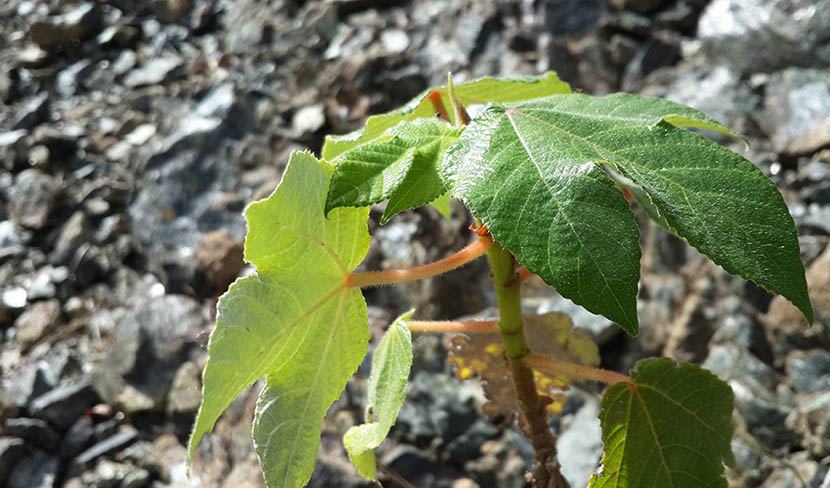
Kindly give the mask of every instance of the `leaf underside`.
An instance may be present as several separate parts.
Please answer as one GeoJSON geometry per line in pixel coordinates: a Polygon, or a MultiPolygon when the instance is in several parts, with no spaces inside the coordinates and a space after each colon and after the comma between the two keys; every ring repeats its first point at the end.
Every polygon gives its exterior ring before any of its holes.
{"type": "MultiPolygon", "coordinates": [[[[455,85],[455,92],[463,105],[484,104],[491,102],[506,103],[536,98],[559,93],[570,93],[570,86],[559,79],[555,73],[551,72],[541,76],[532,76],[499,79],[487,77],[455,85]]],[[[346,151],[381,136],[385,131],[404,121],[412,121],[419,118],[429,118],[434,116],[436,112],[432,104],[427,98],[430,93],[437,90],[441,95],[441,100],[445,108],[449,109],[450,102],[446,86],[429,88],[398,109],[379,115],[369,117],[365,127],[351,133],[343,135],[327,136],[321,153],[323,159],[330,161],[346,151]]],[[[447,114],[452,117],[452,113],[447,114]]]]}
{"type": "Polygon", "coordinates": [[[640,254],[637,226],[627,202],[603,167],[611,168],[637,186],[640,199],[647,198],[654,217],[730,273],[737,274],[789,299],[812,321],[812,314],[794,225],[783,199],[772,182],[745,158],[703,137],[666,121],[733,134],[698,111],[668,101],[621,94],[598,98],[572,93],[505,106],[492,105],[476,118],[448,151],[442,171],[446,186],[483,221],[497,241],[516,256],[517,260],[567,298],[618,323],[631,334],[637,334],[636,300],[640,254]]]}
{"type": "Polygon", "coordinates": [[[367,227],[368,209],[347,208],[334,210],[326,219],[323,209],[333,168],[306,153],[293,153],[281,183],[268,199],[250,205],[246,211],[249,229],[245,245],[245,259],[256,266],[257,273],[237,280],[218,301],[216,326],[208,345],[209,359],[204,373],[202,401],[189,443],[188,458],[192,456],[201,438],[208,433],[221,413],[240,392],[262,377],[266,376],[266,384],[258,399],[253,428],[254,443],[269,487],[300,487],[308,481],[314,469],[323,417],[330,404],[338,397],[365,354],[369,338],[367,309],[360,290],[346,288],[344,279],[362,260],[368,250],[369,238],[367,227]]]}
{"type": "Polygon", "coordinates": [[[621,381],[607,389],[602,399],[600,417],[603,434],[604,454],[601,474],[592,476],[589,488],[634,486],[642,488],[698,488],[725,487],[729,484],[723,475],[723,464],[735,465],[730,445],[734,428],[732,424],[733,394],[730,386],[710,372],[689,363],[678,364],[667,358],[639,360],[632,374],[633,385],[621,381]]]}
{"type": "Polygon", "coordinates": [[[372,480],[376,480],[376,464],[374,451],[382,442],[395,422],[406,397],[406,389],[413,356],[410,332],[406,324],[413,314],[413,309],[394,321],[387,331],[374,352],[368,388],[368,401],[365,415],[367,423],[351,427],[344,436],[344,444],[351,460],[361,475],[372,480]]]}
{"type": "MultiPolygon", "coordinates": [[[[481,409],[491,418],[508,417],[514,414],[518,408],[514,385],[504,351],[501,335],[495,334],[460,334],[453,337],[448,359],[456,376],[463,380],[476,377],[480,380],[488,401],[481,409]]],[[[599,349],[584,329],[574,328],[569,316],[560,312],[552,312],[541,315],[524,315],[524,328],[528,345],[533,352],[546,356],[587,366],[595,367],[600,364],[599,349]]],[[[565,396],[562,392],[572,381],[568,378],[535,371],[534,378],[538,393],[553,400],[547,407],[551,413],[560,414],[565,403],[565,396]]]]}

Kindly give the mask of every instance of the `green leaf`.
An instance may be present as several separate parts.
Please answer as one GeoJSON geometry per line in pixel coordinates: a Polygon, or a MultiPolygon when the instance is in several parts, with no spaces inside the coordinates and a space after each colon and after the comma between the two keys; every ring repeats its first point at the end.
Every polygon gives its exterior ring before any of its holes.
{"type": "Polygon", "coordinates": [[[538,275],[561,294],[595,313],[601,314],[616,322],[632,335],[637,333],[636,299],[640,254],[637,225],[626,200],[600,167],[584,155],[579,145],[567,134],[549,130],[535,119],[506,114],[504,107],[492,106],[470,124],[455,146],[451,147],[444,161],[444,173],[448,187],[484,222],[495,239],[514,255],[531,272],[538,275]]]}
{"type": "Polygon", "coordinates": [[[604,445],[603,470],[601,474],[592,476],[589,488],[629,486],[643,488],[659,487],[688,488],[727,487],[727,482],[723,475],[723,464],[735,465],[730,445],[734,428],[732,424],[733,394],[730,386],[708,371],[690,363],[679,364],[667,358],[639,360],[632,374],[633,384],[622,382],[609,387],[603,396],[600,415],[604,445]]]}
{"type": "Polygon", "coordinates": [[[452,211],[450,203],[450,199],[449,194],[445,192],[430,203],[441,215],[447,219],[452,219],[452,211]]]}
{"type": "MultiPolygon", "coordinates": [[[[455,92],[465,106],[493,102],[506,103],[532,99],[559,93],[570,93],[570,85],[561,81],[554,72],[549,72],[544,75],[499,79],[487,77],[456,85],[455,92]]],[[[398,109],[379,115],[373,116],[368,119],[365,127],[351,133],[343,135],[327,136],[322,152],[322,158],[329,161],[346,151],[381,136],[385,131],[403,121],[410,121],[420,118],[431,118],[437,112],[427,97],[434,91],[438,91],[445,108],[449,110],[450,104],[446,86],[429,88],[398,109]]],[[[449,113],[450,118],[454,114],[449,113]]]]}
{"type": "Polygon", "coordinates": [[[380,223],[385,224],[391,217],[404,210],[419,207],[436,199],[446,191],[437,169],[446,150],[462,132],[461,128],[454,127],[442,120],[431,118],[401,123],[386,132],[383,137],[345,152],[333,161],[336,165],[326,204],[326,211],[343,206],[366,206],[389,199],[380,223]]]}
{"type": "Polygon", "coordinates": [[[699,135],[671,125],[667,120],[690,127],[730,132],[698,111],[664,100],[620,94],[599,98],[575,94],[558,95],[506,107],[492,106],[473,122],[445,158],[443,172],[447,185],[487,224],[495,239],[516,255],[517,259],[567,297],[591,311],[611,318],[632,334],[637,330],[635,303],[639,265],[639,250],[633,250],[637,237],[625,199],[609,190],[612,178],[598,168],[605,165],[631,182],[634,196],[655,219],[731,273],[737,274],[789,299],[812,321],[812,314],[793,221],[782,198],[772,182],[745,158],[699,135]]]}
{"type": "Polygon", "coordinates": [[[406,388],[413,357],[411,339],[411,334],[405,322],[413,316],[413,309],[397,318],[387,331],[374,352],[371,373],[368,388],[368,400],[365,417],[368,423],[351,427],[344,436],[344,444],[351,460],[363,477],[376,480],[376,465],[374,451],[382,442],[395,422],[406,397],[406,388]]]}
{"type": "Polygon", "coordinates": [[[369,239],[367,228],[368,209],[345,208],[335,210],[326,219],[323,209],[333,168],[306,153],[293,153],[281,183],[268,199],[250,205],[246,211],[249,229],[245,245],[245,259],[257,267],[257,273],[236,281],[217,303],[217,322],[208,345],[209,358],[204,373],[202,402],[189,443],[188,464],[201,438],[211,430],[218,417],[236,396],[262,376],[266,376],[266,387],[260,394],[255,414],[253,435],[268,487],[300,487],[308,481],[313,471],[319,443],[321,422],[329,405],[338,397],[365,354],[369,338],[367,309],[360,290],[347,287],[345,278],[359,263],[368,251],[369,239]]]}

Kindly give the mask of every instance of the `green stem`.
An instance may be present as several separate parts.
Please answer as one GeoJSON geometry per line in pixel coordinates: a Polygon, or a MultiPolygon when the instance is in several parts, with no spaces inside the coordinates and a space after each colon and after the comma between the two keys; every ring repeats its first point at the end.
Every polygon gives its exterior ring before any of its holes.
{"type": "Polygon", "coordinates": [[[524,435],[530,440],[534,450],[534,465],[532,473],[532,484],[538,488],[569,488],[568,483],[561,473],[556,456],[555,439],[550,429],[546,407],[551,399],[538,395],[533,370],[521,360],[531,354],[524,333],[524,325],[521,310],[521,281],[516,270],[513,256],[498,243],[493,243],[487,252],[488,258],[492,269],[499,310],[499,331],[503,341],[516,394],[519,411],[519,426],[524,435]]]}
{"type": "Polygon", "coordinates": [[[511,359],[519,359],[530,353],[525,337],[521,306],[521,290],[520,281],[515,271],[515,265],[512,255],[498,243],[494,243],[487,251],[488,258],[491,266],[498,303],[500,317],[499,322],[499,328],[504,344],[507,357],[511,359]]]}

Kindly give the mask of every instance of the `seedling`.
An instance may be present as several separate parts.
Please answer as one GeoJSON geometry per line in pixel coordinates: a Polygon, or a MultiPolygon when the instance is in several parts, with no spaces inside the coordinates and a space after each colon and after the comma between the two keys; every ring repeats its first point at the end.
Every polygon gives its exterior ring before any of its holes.
{"type": "Polygon", "coordinates": [[[328,137],[319,160],[306,151],[292,154],[281,183],[271,196],[248,207],[245,259],[256,267],[256,273],[237,280],[218,302],[216,327],[209,341],[202,400],[189,445],[189,458],[224,410],[241,391],[265,376],[255,413],[252,437],[269,487],[299,487],[308,482],[315,465],[323,417],[365,356],[369,339],[367,308],[360,288],[420,279],[446,272],[486,254],[491,267],[500,316],[495,322],[413,322],[411,311],[394,321],[374,353],[365,424],[351,428],[343,438],[351,460],[364,477],[376,479],[375,450],[394,423],[403,402],[412,356],[410,331],[465,332],[453,361],[460,376],[489,376],[487,394],[504,408],[517,408],[520,428],[533,444],[535,460],[530,476],[536,487],[567,487],[559,469],[548,412],[561,407],[560,398],[549,389],[582,379],[608,384],[601,401],[604,454],[601,471],[592,477],[590,487],[726,487],[722,464],[734,462],[731,452],[733,393],[728,385],[701,367],[664,358],[640,360],[628,376],[599,369],[597,348],[562,315],[522,316],[520,298],[522,280],[534,273],[564,297],[619,324],[630,335],[638,335],[636,300],[640,269],[639,234],[628,199],[637,203],[663,228],[680,237],[727,270],[788,298],[811,323],[813,318],[793,221],[778,190],[751,162],[687,128],[737,135],[699,111],[665,100],[620,94],[598,98],[572,92],[553,72],[541,77],[501,80],[489,78],[429,90],[396,111],[369,118],[364,128],[348,135],[328,137]],[[463,202],[478,222],[471,245],[444,260],[411,269],[354,273],[369,249],[368,206],[388,199],[381,224],[403,211],[430,203],[446,210],[449,196],[463,202]],[[471,120],[464,107],[485,102],[488,106],[471,120]]]}

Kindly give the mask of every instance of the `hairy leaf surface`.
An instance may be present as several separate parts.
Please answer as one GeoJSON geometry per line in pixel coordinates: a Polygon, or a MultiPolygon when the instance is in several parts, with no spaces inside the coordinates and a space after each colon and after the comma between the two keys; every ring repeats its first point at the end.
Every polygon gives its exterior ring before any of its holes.
{"type": "Polygon", "coordinates": [[[376,480],[376,464],[374,451],[382,442],[395,422],[406,397],[406,389],[413,356],[410,332],[405,322],[413,316],[413,309],[394,321],[387,331],[374,352],[368,388],[368,400],[365,415],[367,423],[351,427],[344,436],[344,444],[351,460],[363,477],[376,480]]]}
{"type": "Polygon", "coordinates": [[[639,360],[632,373],[633,385],[623,382],[615,384],[606,390],[602,400],[600,417],[603,434],[604,450],[602,473],[591,478],[589,488],[622,487],[627,486],[647,488],[698,488],[727,487],[727,482],[723,474],[723,464],[734,465],[734,460],[730,446],[734,428],[732,424],[733,394],[730,386],[708,371],[690,363],[679,364],[668,358],[639,360]]]}
{"type": "Polygon", "coordinates": [[[326,204],[326,211],[342,206],[366,206],[389,199],[380,223],[384,224],[393,216],[406,209],[419,207],[434,200],[447,191],[438,173],[438,168],[448,147],[456,141],[463,130],[438,119],[430,118],[401,123],[384,133],[383,137],[344,152],[334,160],[335,168],[326,204]]]}
{"type": "MultiPolygon", "coordinates": [[[[465,106],[495,102],[501,103],[516,102],[555,94],[570,93],[570,86],[560,80],[554,72],[549,72],[544,75],[499,79],[487,77],[455,85],[456,94],[465,106]]],[[[398,109],[379,115],[369,117],[365,127],[351,133],[343,135],[327,136],[322,152],[322,157],[329,162],[345,151],[381,136],[388,129],[404,121],[410,121],[420,118],[432,118],[436,112],[432,104],[426,97],[436,89],[441,95],[441,100],[445,108],[449,110],[450,104],[447,86],[429,88],[398,109]]],[[[448,113],[448,117],[453,117],[453,113],[448,113]]]]}
{"type": "Polygon", "coordinates": [[[334,210],[327,219],[324,215],[324,205],[333,168],[306,153],[293,153],[281,183],[268,199],[250,205],[246,211],[249,229],[245,245],[245,259],[256,266],[257,273],[236,281],[220,299],[217,308],[217,322],[208,346],[209,358],[204,374],[202,402],[189,444],[189,457],[193,454],[201,438],[208,433],[221,413],[239,393],[265,375],[266,385],[259,398],[255,414],[253,435],[268,487],[300,487],[308,481],[314,468],[320,437],[321,422],[330,404],[338,397],[365,354],[369,337],[366,305],[360,290],[346,288],[344,279],[360,262],[368,251],[369,239],[367,228],[368,209],[348,208],[334,210]]]}
{"type": "Polygon", "coordinates": [[[493,105],[471,123],[446,156],[442,174],[448,187],[487,225],[496,240],[515,255],[520,262],[569,299],[620,324],[628,333],[637,334],[636,299],[640,254],[636,227],[629,206],[602,167],[606,165],[643,190],[632,192],[641,202],[646,197],[653,217],[731,273],[738,274],[790,299],[809,320],[813,320],[794,225],[782,198],[772,182],[745,158],[703,137],[670,124],[732,133],[698,111],[664,100],[620,94],[599,98],[576,94],[554,96],[508,106],[493,105]]]}

